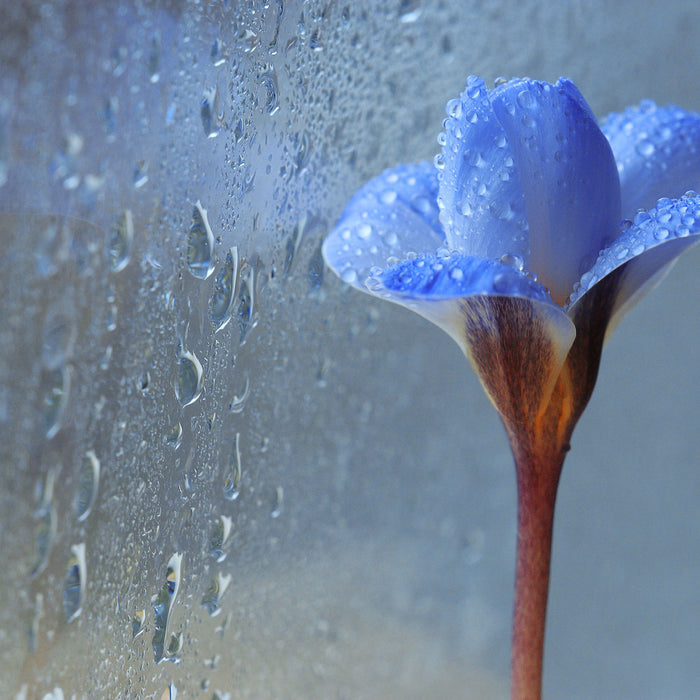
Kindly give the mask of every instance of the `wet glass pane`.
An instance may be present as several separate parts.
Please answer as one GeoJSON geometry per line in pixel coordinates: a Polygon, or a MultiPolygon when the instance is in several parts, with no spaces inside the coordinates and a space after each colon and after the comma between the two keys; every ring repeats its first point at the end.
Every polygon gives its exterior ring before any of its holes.
{"type": "MultiPolygon", "coordinates": [[[[325,270],[319,247],[352,193],[369,178],[398,163],[432,159],[446,103],[463,89],[467,75],[573,77],[599,116],[647,98],[700,109],[698,36],[700,10],[686,3],[487,3],[440,0],[376,2],[173,2],[4,3],[0,28],[0,430],[0,697],[410,698],[507,697],[515,535],[515,481],[509,448],[496,414],[455,344],[414,315],[361,296],[325,270]]],[[[691,697],[700,685],[698,506],[698,253],[683,258],[666,284],[623,323],[606,350],[596,395],[574,436],[557,512],[545,682],[548,697],[691,697]]]]}

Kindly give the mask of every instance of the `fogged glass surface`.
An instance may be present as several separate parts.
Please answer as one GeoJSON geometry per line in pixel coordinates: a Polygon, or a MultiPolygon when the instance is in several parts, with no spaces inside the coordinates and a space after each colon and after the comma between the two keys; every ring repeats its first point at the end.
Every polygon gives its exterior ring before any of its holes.
{"type": "MultiPolygon", "coordinates": [[[[5,697],[422,698],[501,698],[507,695],[515,529],[515,485],[510,454],[498,420],[457,346],[426,322],[358,294],[324,271],[319,245],[355,188],[387,166],[433,157],[446,101],[461,92],[468,74],[573,78],[599,116],[647,97],[699,110],[700,12],[685,3],[394,2],[4,3],[0,28],[0,310],[0,696],[5,697]]],[[[691,697],[700,685],[698,416],[698,250],[680,261],[668,281],[623,323],[606,350],[596,393],[578,429],[565,467],[557,516],[547,642],[545,694],[568,698],[691,697]]]]}

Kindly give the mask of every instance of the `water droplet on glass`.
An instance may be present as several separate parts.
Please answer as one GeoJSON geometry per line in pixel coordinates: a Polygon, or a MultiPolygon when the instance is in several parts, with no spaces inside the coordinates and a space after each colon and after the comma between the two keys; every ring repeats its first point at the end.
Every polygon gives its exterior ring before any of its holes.
{"type": "Polygon", "coordinates": [[[261,82],[265,92],[265,98],[264,109],[269,115],[273,115],[279,110],[279,90],[277,76],[274,66],[269,65],[267,71],[262,75],[261,82]]]}
{"type": "Polygon", "coordinates": [[[145,609],[137,610],[132,620],[132,639],[134,639],[144,631],[145,609]]]}
{"type": "Polygon", "coordinates": [[[47,379],[46,384],[46,388],[42,405],[42,423],[46,432],[46,437],[49,439],[53,438],[61,427],[61,422],[68,397],[70,380],[70,373],[68,368],[58,367],[45,375],[47,379]]]}
{"type": "Polygon", "coordinates": [[[148,167],[148,163],[144,160],[138,162],[134,169],[133,176],[133,186],[137,189],[142,187],[147,183],[149,178],[147,173],[148,167]]]}
{"type": "Polygon", "coordinates": [[[232,579],[231,575],[224,575],[218,573],[212,580],[209,587],[203,596],[201,604],[207,609],[211,617],[215,617],[221,612],[220,603],[222,597],[229,585],[232,579]]]}
{"type": "Polygon", "coordinates": [[[154,84],[158,82],[160,77],[160,40],[158,36],[154,36],[151,43],[151,50],[149,54],[147,67],[149,75],[149,81],[154,84]]]}
{"type": "Polygon", "coordinates": [[[182,407],[188,406],[196,401],[201,394],[203,381],[203,368],[197,357],[192,352],[186,351],[182,351],[179,356],[178,361],[178,372],[177,381],[175,385],[175,392],[178,400],[182,407]]]}
{"type": "Polygon", "coordinates": [[[229,409],[234,413],[241,413],[244,409],[248,398],[250,394],[250,380],[248,376],[246,376],[244,386],[241,394],[235,394],[229,405],[229,409]]]}
{"type": "Polygon", "coordinates": [[[84,521],[89,515],[93,505],[99,488],[100,466],[100,462],[93,450],[89,450],[85,455],[82,461],[78,479],[78,486],[75,501],[78,522],[84,521]]]}
{"type": "Polygon", "coordinates": [[[256,293],[255,282],[256,273],[254,266],[248,266],[246,275],[241,274],[241,281],[236,312],[237,321],[239,329],[239,343],[244,343],[248,333],[257,323],[255,312],[256,293]]]}
{"type": "Polygon", "coordinates": [[[160,663],[166,656],[165,642],[170,612],[179,590],[181,576],[182,554],[177,552],[170,559],[167,566],[165,581],[160,591],[152,597],[151,602],[154,612],[155,630],[152,642],[154,653],[155,662],[160,663]]]}
{"type": "Polygon", "coordinates": [[[178,421],[168,432],[165,439],[166,443],[175,449],[178,449],[180,445],[182,440],[183,430],[181,423],[178,421]]]}
{"type": "Polygon", "coordinates": [[[270,514],[271,518],[276,519],[280,517],[283,511],[284,503],[284,492],[282,486],[277,486],[275,492],[275,499],[273,508],[270,514]]]}
{"type": "Polygon", "coordinates": [[[64,595],[63,600],[66,617],[69,623],[81,614],[82,606],[82,602],[83,592],[86,580],[85,547],[85,543],[71,546],[71,551],[72,555],[69,562],[64,583],[64,595]]]}
{"type": "Polygon", "coordinates": [[[213,527],[210,536],[209,548],[210,554],[217,559],[215,560],[219,563],[225,560],[226,554],[224,551],[224,547],[229,537],[232,526],[232,521],[230,517],[226,516],[220,516],[213,527]]]}
{"type": "Polygon", "coordinates": [[[173,633],[170,639],[167,650],[167,656],[170,661],[179,662],[179,659],[175,657],[181,651],[183,641],[183,637],[182,633],[173,633]]]}
{"type": "Polygon", "coordinates": [[[222,65],[226,62],[227,58],[224,52],[224,46],[223,42],[219,37],[213,43],[210,55],[213,65],[217,67],[222,65]]]}
{"type": "Polygon", "coordinates": [[[219,123],[223,117],[218,114],[218,89],[214,87],[203,92],[200,113],[201,121],[206,138],[213,138],[217,136],[219,132],[219,123]]]}
{"type": "Polygon", "coordinates": [[[224,328],[230,320],[230,311],[237,287],[239,267],[238,248],[234,245],[227,255],[223,267],[215,279],[214,287],[209,302],[209,316],[216,333],[224,328]]]}
{"type": "Polygon", "coordinates": [[[207,279],[213,271],[212,256],[214,244],[214,237],[209,224],[206,210],[202,207],[201,202],[197,201],[193,210],[191,224],[188,237],[187,256],[187,263],[189,271],[196,279],[207,279]]]}
{"type": "Polygon", "coordinates": [[[224,479],[223,494],[226,499],[232,501],[238,498],[240,491],[240,483],[242,471],[241,466],[240,443],[240,433],[236,433],[233,448],[230,457],[227,472],[224,479]]]}
{"type": "Polygon", "coordinates": [[[118,272],[125,268],[129,261],[131,248],[133,239],[133,222],[131,210],[128,209],[123,211],[112,231],[109,239],[108,250],[108,256],[110,268],[113,272],[118,272]]]}
{"type": "Polygon", "coordinates": [[[516,254],[505,253],[507,254],[502,255],[500,259],[501,263],[510,267],[518,271],[522,271],[524,267],[524,262],[522,257],[516,254]]]}
{"type": "Polygon", "coordinates": [[[46,567],[48,560],[48,555],[56,530],[56,518],[55,511],[52,505],[53,489],[56,472],[52,467],[47,474],[40,500],[34,515],[36,520],[35,531],[35,562],[30,571],[30,576],[34,577],[40,574],[46,567]]]}

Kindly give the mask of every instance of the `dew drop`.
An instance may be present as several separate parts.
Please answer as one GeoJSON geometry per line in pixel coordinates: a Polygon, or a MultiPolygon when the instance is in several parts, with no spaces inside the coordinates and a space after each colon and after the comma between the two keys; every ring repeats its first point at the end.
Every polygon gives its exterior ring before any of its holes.
{"type": "Polygon", "coordinates": [[[99,488],[100,466],[100,462],[93,450],[89,450],[85,455],[82,461],[78,479],[78,486],[75,501],[78,522],[84,521],[89,515],[93,505],[99,488]]]}
{"type": "Polygon", "coordinates": [[[189,271],[196,279],[207,279],[213,271],[212,256],[214,244],[214,238],[207,217],[207,212],[198,200],[193,210],[191,224],[188,237],[187,256],[187,263],[189,271]]]}
{"type": "Polygon", "coordinates": [[[527,90],[522,90],[517,96],[517,101],[521,108],[528,109],[534,107],[536,103],[535,98],[531,91],[527,90]]]}
{"type": "Polygon", "coordinates": [[[452,279],[456,281],[460,281],[463,279],[464,275],[463,270],[459,268],[455,268],[451,271],[450,275],[452,279]]]}
{"type": "Polygon", "coordinates": [[[182,351],[178,359],[178,372],[177,381],[175,385],[175,391],[177,399],[182,407],[188,406],[198,399],[202,391],[203,375],[203,371],[202,366],[197,357],[193,353],[186,351],[182,351]]]}
{"type": "Polygon", "coordinates": [[[663,227],[660,227],[655,230],[654,235],[655,238],[660,241],[665,240],[669,237],[670,233],[668,229],[663,227]]]}
{"type": "Polygon", "coordinates": [[[233,299],[237,290],[239,267],[238,248],[234,245],[228,253],[223,267],[216,278],[213,290],[209,300],[209,316],[216,332],[222,330],[228,323],[230,319],[230,312],[233,299]]]}

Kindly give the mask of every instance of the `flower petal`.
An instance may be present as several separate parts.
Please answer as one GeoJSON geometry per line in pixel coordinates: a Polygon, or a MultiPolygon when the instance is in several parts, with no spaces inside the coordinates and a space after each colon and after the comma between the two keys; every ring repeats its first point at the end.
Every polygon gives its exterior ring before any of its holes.
{"type": "Polygon", "coordinates": [[[620,213],[620,191],[617,170],[610,146],[593,118],[590,108],[572,83],[562,78],[554,85],[525,79],[512,81],[494,89],[490,96],[494,112],[504,130],[523,188],[529,228],[529,269],[550,289],[554,300],[563,304],[583,270],[591,265],[599,250],[612,241],[619,229],[620,213]]]}
{"type": "Polygon", "coordinates": [[[471,255],[497,260],[505,253],[527,260],[528,248],[524,193],[502,127],[495,118],[484,81],[470,75],[465,90],[459,99],[450,101],[447,106],[443,151],[437,162],[442,165],[439,194],[440,214],[449,247],[471,255]]]}
{"type": "Polygon", "coordinates": [[[700,241],[700,196],[693,192],[689,192],[678,200],[660,199],[654,209],[637,213],[634,222],[627,222],[626,229],[613,244],[601,252],[598,259],[591,269],[583,275],[577,290],[571,297],[566,309],[569,316],[575,318],[579,309],[594,290],[604,282],[614,299],[610,306],[607,334],[612,332],[621,318],[647,293],[659,283],[677,257],[690,246],[700,241]]]}
{"type": "Polygon", "coordinates": [[[458,344],[469,359],[491,400],[504,419],[515,425],[531,424],[545,407],[575,335],[573,323],[551,299],[543,287],[518,271],[500,263],[457,253],[446,255],[424,255],[403,262],[376,273],[367,286],[376,294],[412,309],[445,330],[458,344]]]}
{"type": "Polygon", "coordinates": [[[373,266],[386,266],[388,258],[401,259],[409,250],[417,253],[435,250],[445,242],[438,218],[437,193],[438,188],[437,171],[430,162],[414,165],[404,165],[386,171],[363,186],[349,202],[334,230],[325,239],[322,250],[326,262],[344,281],[366,292],[364,284],[373,266]]]}
{"type": "Polygon", "coordinates": [[[628,108],[624,112],[610,114],[602,121],[601,128],[610,143],[617,163],[622,193],[622,211],[624,216],[632,217],[638,209],[651,207],[661,196],[678,197],[691,188],[700,189],[700,114],[683,110],[673,105],[658,107],[653,101],[644,101],[638,106],[628,108]]]}

